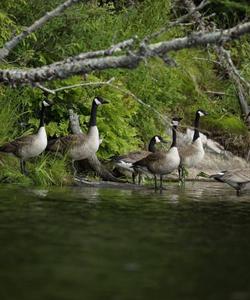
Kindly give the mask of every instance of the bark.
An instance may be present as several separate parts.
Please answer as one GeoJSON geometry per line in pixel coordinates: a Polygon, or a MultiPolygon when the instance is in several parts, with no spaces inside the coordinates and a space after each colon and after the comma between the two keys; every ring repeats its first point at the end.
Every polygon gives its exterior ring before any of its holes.
{"type": "MultiPolygon", "coordinates": [[[[97,157],[95,153],[93,156],[85,160],[80,161],[80,166],[84,166],[86,168],[90,167],[94,172],[104,180],[107,181],[120,182],[124,182],[117,178],[109,171],[103,166],[97,157]]],[[[79,116],[70,109],[69,112],[70,125],[71,131],[75,134],[83,133],[82,132],[79,122],[79,116]]]]}
{"type": "Polygon", "coordinates": [[[136,68],[140,62],[150,57],[160,57],[170,51],[178,51],[186,48],[190,48],[225,42],[238,38],[243,35],[250,32],[250,21],[226,30],[217,31],[206,33],[200,31],[181,38],[176,38],[169,41],[165,41],[148,45],[143,44],[137,51],[131,52],[131,51],[124,55],[93,58],[76,60],[72,56],[72,61],[65,63],[59,62],[44,66],[45,67],[26,69],[0,69],[0,81],[9,84],[28,84],[47,81],[55,79],[63,79],[76,74],[85,74],[93,71],[117,68],[136,68]]]}

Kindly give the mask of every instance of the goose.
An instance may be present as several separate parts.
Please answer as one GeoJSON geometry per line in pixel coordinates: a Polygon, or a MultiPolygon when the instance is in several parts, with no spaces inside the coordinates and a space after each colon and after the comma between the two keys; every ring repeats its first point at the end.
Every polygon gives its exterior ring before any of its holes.
{"type": "Polygon", "coordinates": [[[53,139],[48,142],[47,150],[54,152],[65,153],[71,159],[74,172],[74,176],[77,172],[73,162],[85,159],[91,156],[97,152],[99,148],[100,142],[99,133],[96,122],[96,118],[97,110],[98,106],[108,103],[109,102],[98,96],[93,99],[92,104],[87,134],[80,133],[78,134],[70,134],[70,135],[53,139]]]}
{"type": "Polygon", "coordinates": [[[239,168],[238,168],[230,170],[222,171],[216,174],[210,175],[209,177],[214,179],[220,182],[226,183],[235,189],[237,193],[237,195],[239,195],[241,191],[248,190],[250,190],[250,168],[244,168],[246,169],[239,168]]]}
{"type": "Polygon", "coordinates": [[[180,165],[178,169],[179,175],[179,180],[183,182],[185,179],[184,168],[186,167],[188,168],[196,166],[199,162],[201,162],[205,154],[202,141],[200,137],[199,128],[200,121],[200,117],[202,117],[208,115],[208,113],[201,109],[197,109],[195,116],[194,125],[194,133],[192,141],[192,143],[184,147],[179,149],[179,152],[181,159],[180,165]]]}
{"type": "Polygon", "coordinates": [[[180,158],[176,143],[176,131],[179,124],[180,118],[173,118],[171,123],[172,127],[172,143],[168,152],[161,151],[157,151],[134,163],[133,166],[136,169],[144,168],[146,167],[150,173],[154,174],[155,190],[157,190],[157,175],[160,175],[160,190],[162,191],[163,186],[162,185],[163,176],[172,173],[176,169],[177,169],[180,163],[180,158]]]}
{"type": "Polygon", "coordinates": [[[21,137],[14,140],[5,144],[0,147],[0,152],[6,153],[14,155],[20,159],[20,165],[21,173],[28,176],[28,172],[26,169],[26,162],[29,158],[36,157],[42,153],[46,149],[47,143],[47,134],[46,134],[44,118],[45,114],[45,109],[53,103],[48,100],[42,102],[40,113],[40,123],[39,128],[37,133],[21,137]]]}
{"type": "Polygon", "coordinates": [[[137,161],[141,160],[147,156],[151,153],[156,151],[155,145],[158,143],[168,143],[159,135],[154,135],[150,140],[148,147],[148,151],[141,150],[139,151],[134,151],[127,154],[113,157],[112,160],[113,163],[120,168],[129,172],[132,173],[132,177],[133,183],[135,183],[135,179],[138,174],[139,176],[138,183],[140,186],[141,180],[141,174],[148,171],[140,169],[136,170],[133,169],[133,164],[137,161]]]}

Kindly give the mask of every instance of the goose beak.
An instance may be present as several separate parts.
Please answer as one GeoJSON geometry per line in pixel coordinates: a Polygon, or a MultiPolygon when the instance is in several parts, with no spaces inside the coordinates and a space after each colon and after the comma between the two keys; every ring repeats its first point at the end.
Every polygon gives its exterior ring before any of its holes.
{"type": "Polygon", "coordinates": [[[161,142],[165,144],[168,144],[168,141],[162,139],[161,142]]]}
{"type": "Polygon", "coordinates": [[[102,100],[102,104],[108,104],[110,102],[108,100],[104,99],[102,100]]]}

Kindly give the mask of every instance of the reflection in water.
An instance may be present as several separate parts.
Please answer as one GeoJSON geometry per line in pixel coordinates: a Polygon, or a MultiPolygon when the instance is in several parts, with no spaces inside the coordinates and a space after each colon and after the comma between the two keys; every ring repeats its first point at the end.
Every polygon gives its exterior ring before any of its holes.
{"type": "Polygon", "coordinates": [[[193,299],[227,299],[237,300],[250,299],[249,271],[250,255],[250,200],[247,194],[237,198],[233,190],[217,183],[196,183],[187,183],[184,190],[174,184],[168,184],[162,194],[156,193],[151,189],[133,190],[84,188],[78,187],[45,189],[27,189],[16,186],[1,186],[0,213],[0,299],[22,300],[39,299],[108,299],[112,300],[193,299]]]}

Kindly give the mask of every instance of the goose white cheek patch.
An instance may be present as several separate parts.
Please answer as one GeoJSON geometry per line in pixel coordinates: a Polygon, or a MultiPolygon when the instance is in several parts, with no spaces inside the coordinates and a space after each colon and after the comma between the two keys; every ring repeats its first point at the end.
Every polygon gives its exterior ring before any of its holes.
{"type": "Polygon", "coordinates": [[[155,138],[155,142],[158,143],[162,142],[161,141],[157,135],[155,138]]]}
{"type": "Polygon", "coordinates": [[[200,111],[198,112],[200,116],[204,116],[205,114],[202,112],[200,111]]]}
{"type": "Polygon", "coordinates": [[[99,105],[102,103],[97,99],[99,98],[95,98],[95,102],[98,106],[99,105]]]}
{"type": "Polygon", "coordinates": [[[179,124],[179,122],[177,121],[172,121],[172,126],[178,126],[179,124]]]}
{"type": "Polygon", "coordinates": [[[45,101],[43,101],[43,105],[47,107],[51,105],[49,104],[45,101]]]}

